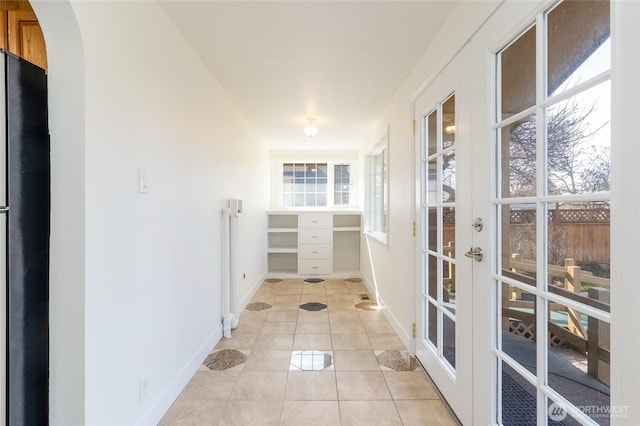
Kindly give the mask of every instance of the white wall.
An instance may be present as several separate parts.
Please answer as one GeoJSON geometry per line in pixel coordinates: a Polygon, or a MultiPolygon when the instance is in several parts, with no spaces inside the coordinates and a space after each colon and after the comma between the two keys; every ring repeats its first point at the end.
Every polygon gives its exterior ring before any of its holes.
{"type": "Polygon", "coordinates": [[[85,345],[85,209],[84,88],[84,63],[81,38],[72,8],[68,2],[32,1],[33,5],[44,31],[48,50],[56,54],[48,54],[49,122],[51,141],[51,179],[52,185],[51,214],[50,318],[50,414],[51,424],[75,425],[84,423],[85,345]]]}
{"type": "Polygon", "coordinates": [[[414,69],[410,73],[379,120],[376,132],[369,137],[369,143],[363,146],[362,153],[367,155],[384,134],[385,128],[389,124],[389,223],[388,246],[370,238],[369,252],[365,243],[361,262],[363,278],[372,285],[376,285],[382,302],[386,305],[395,327],[407,347],[411,345],[411,325],[415,319],[415,240],[412,235],[412,223],[414,219],[413,203],[414,179],[414,151],[412,99],[428,84],[474,33],[498,5],[497,1],[481,2],[461,2],[451,14],[436,37],[414,69]]]}
{"type": "MultiPolygon", "coordinates": [[[[52,2],[56,5],[34,5],[42,24],[49,49],[53,158],[52,308],[52,410],[51,424],[119,425],[156,422],[204,356],[221,336],[221,289],[220,285],[221,211],[229,197],[243,196],[245,213],[241,220],[239,273],[246,273],[237,295],[242,298],[261,282],[265,267],[263,238],[254,237],[265,233],[269,166],[267,150],[257,146],[246,121],[155,2],[75,2],[70,4],[77,19],[82,50],[74,53],[83,61],[62,64],[56,58],[62,57],[61,34],[72,14],[57,18],[54,8],[69,9],[65,2],[52,2]],[[77,109],[66,111],[65,90],[82,86],[76,81],[62,81],[65,73],[84,80],[84,106],[72,105],[77,109]],[[138,166],[149,169],[151,194],[137,193],[138,166]],[[76,211],[65,214],[55,198],[67,198],[76,211]],[[140,380],[148,379],[148,395],[139,403],[140,380]],[[63,331],[68,326],[77,343],[64,338],[63,331]],[[65,230],[75,231],[67,243],[61,243],[65,230]],[[60,298],[59,286],[64,287],[69,300],[60,298]],[[70,141],[60,137],[67,130],[75,137],[70,141]],[[64,259],[73,272],[60,270],[64,259]],[[71,385],[63,385],[64,376],[73,378],[71,385]],[[55,153],[61,152],[61,163],[56,162],[55,153]],[[60,169],[63,165],[72,167],[68,173],[60,169]],[[70,276],[75,280],[68,285],[63,281],[70,276]],[[65,351],[73,363],[63,360],[65,351]]],[[[70,99],[82,99],[82,93],[71,92],[70,99]]]]}

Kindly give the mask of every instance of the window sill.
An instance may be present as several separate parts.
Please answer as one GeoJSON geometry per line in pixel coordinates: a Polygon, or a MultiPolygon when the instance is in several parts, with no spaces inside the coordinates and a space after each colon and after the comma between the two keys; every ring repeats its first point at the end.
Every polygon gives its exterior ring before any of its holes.
{"type": "Polygon", "coordinates": [[[376,232],[366,231],[364,233],[365,237],[370,238],[386,246],[388,245],[388,237],[387,233],[380,232],[376,232]]]}

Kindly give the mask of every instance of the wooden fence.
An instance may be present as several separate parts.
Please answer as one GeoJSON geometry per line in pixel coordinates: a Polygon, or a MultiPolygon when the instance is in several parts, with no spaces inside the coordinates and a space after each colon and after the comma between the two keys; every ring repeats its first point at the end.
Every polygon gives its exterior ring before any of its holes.
{"type": "MultiPolygon", "coordinates": [[[[582,262],[595,262],[608,264],[610,260],[610,210],[606,208],[594,208],[590,209],[556,209],[548,211],[548,224],[555,230],[554,234],[558,240],[552,243],[562,246],[562,257],[572,258],[582,262]]],[[[526,228],[534,228],[536,223],[536,210],[509,210],[509,227],[503,230],[513,235],[523,235],[526,228]]],[[[446,210],[443,216],[443,242],[455,241],[455,212],[451,210],[446,210]]],[[[535,245],[535,237],[531,240],[535,245]]]]}

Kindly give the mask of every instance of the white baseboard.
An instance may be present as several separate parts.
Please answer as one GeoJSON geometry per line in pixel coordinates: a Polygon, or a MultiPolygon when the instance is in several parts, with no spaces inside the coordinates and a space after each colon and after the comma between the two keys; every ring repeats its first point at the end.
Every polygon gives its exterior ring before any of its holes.
{"type": "Polygon", "coordinates": [[[262,274],[262,275],[259,279],[253,286],[248,293],[243,299],[239,305],[238,307],[240,312],[236,313],[233,313],[238,315],[244,310],[255,294],[264,282],[266,278],[266,274],[262,274]]]}
{"type": "MultiPolygon", "coordinates": [[[[412,344],[412,337],[397,319],[391,310],[387,307],[382,298],[378,296],[377,298],[377,302],[382,309],[382,311],[389,322],[400,339],[407,350],[411,352],[412,344]]],[[[368,281],[365,277],[362,277],[363,282],[372,296],[376,299],[376,294],[375,290],[368,281]]]]}
{"type": "MultiPolygon", "coordinates": [[[[141,417],[136,424],[139,426],[153,426],[157,425],[187,384],[200,365],[223,336],[222,324],[210,335],[205,340],[205,341],[189,361],[178,373],[171,383],[161,394],[156,400],[152,402],[149,408],[141,417]]],[[[249,292],[243,299],[238,307],[240,311],[238,315],[241,313],[265,280],[265,274],[255,283],[249,292]]]]}
{"type": "Polygon", "coordinates": [[[182,391],[198,368],[214,347],[222,337],[222,324],[215,331],[208,336],[200,347],[187,363],[178,373],[172,381],[156,400],[151,403],[149,408],[135,424],[139,426],[154,426],[158,424],[182,391]]]}

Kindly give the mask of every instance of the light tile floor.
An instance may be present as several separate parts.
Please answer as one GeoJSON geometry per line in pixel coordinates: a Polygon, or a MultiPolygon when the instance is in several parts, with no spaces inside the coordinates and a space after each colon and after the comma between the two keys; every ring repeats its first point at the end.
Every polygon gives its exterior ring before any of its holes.
{"type": "Polygon", "coordinates": [[[457,425],[456,421],[442,401],[430,380],[410,357],[382,312],[377,310],[374,303],[361,300],[361,295],[367,294],[366,286],[356,280],[329,279],[322,283],[307,283],[300,279],[264,283],[241,315],[239,325],[228,339],[223,338],[194,375],[161,422],[161,426],[194,425],[331,425],[457,425]],[[290,365],[296,359],[310,361],[301,365],[305,370],[290,365]],[[334,362],[319,371],[305,371],[313,366],[323,368],[327,359],[334,362]],[[300,304],[311,303],[307,308],[320,310],[302,310],[300,304]],[[311,362],[311,354],[302,351],[318,351],[311,362]],[[328,305],[324,309],[319,303],[328,305]]]}

